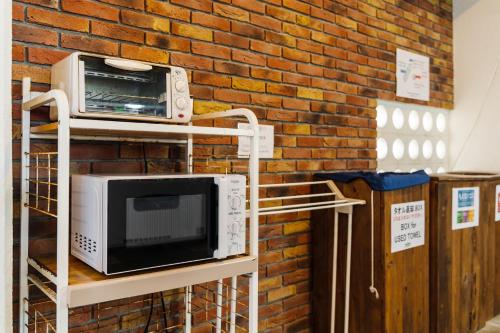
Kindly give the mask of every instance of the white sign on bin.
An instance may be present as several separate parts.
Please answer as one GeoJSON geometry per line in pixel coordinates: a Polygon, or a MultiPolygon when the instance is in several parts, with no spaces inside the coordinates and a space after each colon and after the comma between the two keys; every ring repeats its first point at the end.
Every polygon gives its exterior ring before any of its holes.
{"type": "MultiPolygon", "coordinates": [[[[259,158],[273,158],[274,148],[274,126],[270,125],[259,125],[259,158]]],[[[250,138],[245,136],[239,136],[238,141],[238,156],[242,158],[245,157],[249,157],[250,153],[250,138]]],[[[249,129],[250,125],[246,123],[238,123],[238,129],[249,129]]]]}
{"type": "Polygon", "coordinates": [[[414,202],[410,202],[391,205],[391,253],[393,253],[420,246],[425,244],[425,201],[416,201],[414,202]]]}

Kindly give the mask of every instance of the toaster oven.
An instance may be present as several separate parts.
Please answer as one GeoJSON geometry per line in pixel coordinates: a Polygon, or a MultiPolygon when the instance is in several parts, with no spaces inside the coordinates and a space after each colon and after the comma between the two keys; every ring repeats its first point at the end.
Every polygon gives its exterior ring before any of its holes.
{"type": "MultiPolygon", "coordinates": [[[[190,121],[192,114],[192,100],[189,94],[189,86],[186,72],[183,68],[168,66],[91,54],[76,51],[52,66],[51,73],[51,89],[60,89],[66,92],[70,106],[70,115],[74,117],[109,118],[115,118],[139,121],[185,123],[190,121]]],[[[50,116],[53,121],[58,119],[56,106],[51,106],[50,116]]]]}
{"type": "Polygon", "coordinates": [[[246,177],[242,175],[76,175],[72,175],[71,224],[71,253],[98,271],[108,275],[210,259],[220,259],[244,253],[246,241],[246,177]]]}

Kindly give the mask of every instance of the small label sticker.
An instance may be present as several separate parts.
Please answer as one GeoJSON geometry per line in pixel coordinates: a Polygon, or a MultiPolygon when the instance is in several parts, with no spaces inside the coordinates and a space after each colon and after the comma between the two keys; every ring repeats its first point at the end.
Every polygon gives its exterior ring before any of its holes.
{"type": "Polygon", "coordinates": [[[479,226],[479,187],[466,187],[464,188],[452,188],[452,230],[456,230],[479,226]]]}
{"type": "MultiPolygon", "coordinates": [[[[259,125],[259,158],[273,158],[274,148],[274,126],[270,125],[259,125]]],[[[238,141],[238,155],[240,158],[249,157],[250,153],[250,138],[246,136],[239,136],[238,141]]],[[[238,129],[249,129],[250,125],[246,123],[238,123],[238,129]]]]}
{"type": "Polygon", "coordinates": [[[391,205],[391,253],[397,252],[424,245],[425,243],[425,201],[417,201],[413,202],[410,202],[391,205]]]}
{"type": "Polygon", "coordinates": [[[495,202],[495,220],[496,222],[500,221],[500,185],[496,185],[495,202]]]}

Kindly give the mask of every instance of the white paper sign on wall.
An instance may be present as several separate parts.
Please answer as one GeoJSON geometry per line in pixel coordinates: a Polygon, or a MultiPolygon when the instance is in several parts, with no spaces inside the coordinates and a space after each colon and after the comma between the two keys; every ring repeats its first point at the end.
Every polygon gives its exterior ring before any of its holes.
{"type": "Polygon", "coordinates": [[[429,101],[430,91],[429,57],[409,52],[401,49],[397,49],[396,54],[396,69],[397,89],[396,94],[400,97],[410,98],[420,100],[429,101]]]}
{"type": "Polygon", "coordinates": [[[495,202],[495,220],[496,222],[500,221],[500,185],[496,185],[495,202]]]}
{"type": "Polygon", "coordinates": [[[479,187],[465,187],[461,188],[452,188],[452,230],[457,230],[467,228],[479,226],[479,197],[480,191],[479,187]]]}
{"type": "MultiPolygon", "coordinates": [[[[273,158],[274,148],[274,126],[270,125],[259,125],[259,158],[273,158]]],[[[242,158],[245,157],[249,157],[250,153],[250,138],[245,136],[240,136],[238,139],[238,156],[242,158]]],[[[238,129],[249,129],[250,125],[246,123],[238,123],[238,129]]]]}
{"type": "Polygon", "coordinates": [[[425,201],[416,201],[391,205],[391,253],[393,253],[420,246],[425,245],[425,201]]]}

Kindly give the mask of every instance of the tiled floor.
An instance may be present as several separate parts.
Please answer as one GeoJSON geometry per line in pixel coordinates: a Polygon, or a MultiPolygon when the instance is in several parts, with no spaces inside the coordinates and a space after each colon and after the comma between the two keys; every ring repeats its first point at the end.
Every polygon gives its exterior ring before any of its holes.
{"type": "Polygon", "coordinates": [[[486,326],[481,330],[476,333],[500,333],[500,316],[497,316],[488,322],[486,326]]]}

